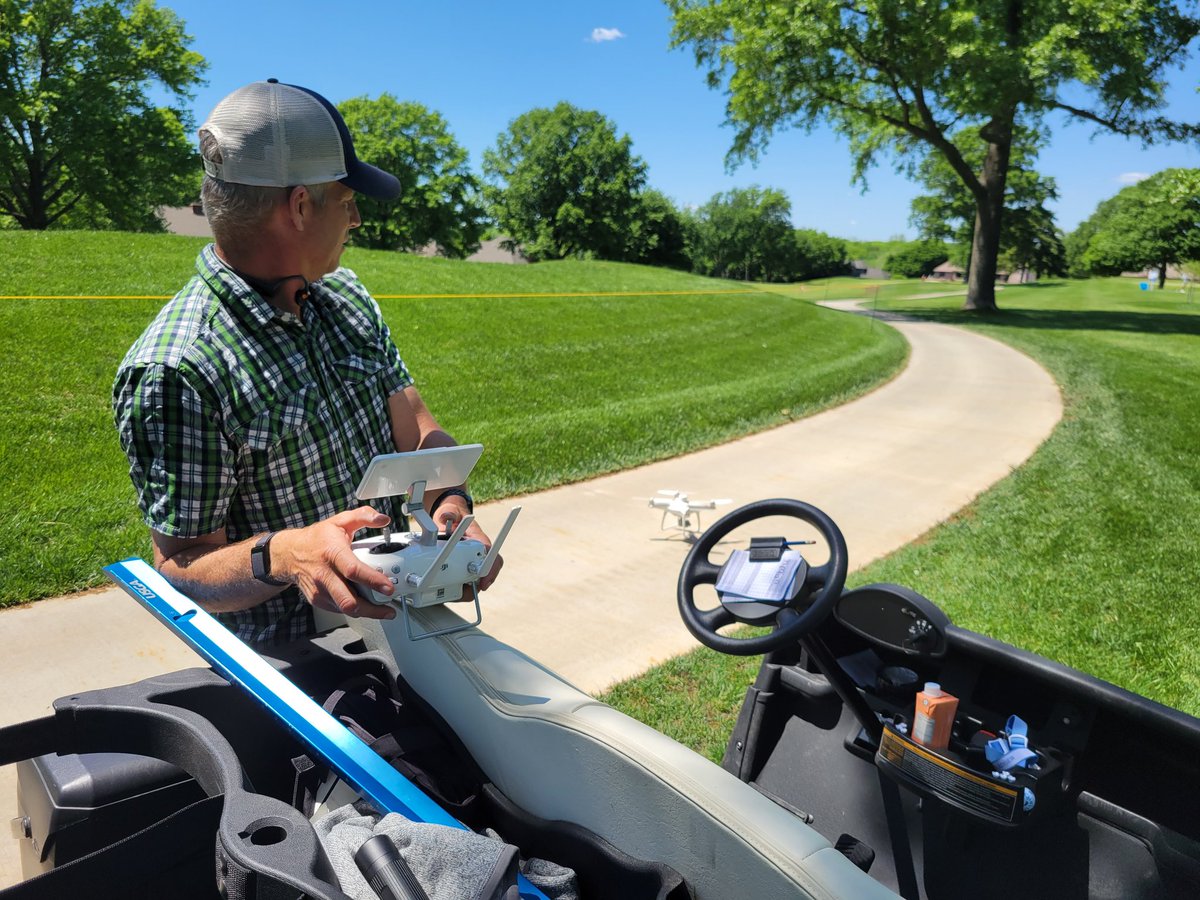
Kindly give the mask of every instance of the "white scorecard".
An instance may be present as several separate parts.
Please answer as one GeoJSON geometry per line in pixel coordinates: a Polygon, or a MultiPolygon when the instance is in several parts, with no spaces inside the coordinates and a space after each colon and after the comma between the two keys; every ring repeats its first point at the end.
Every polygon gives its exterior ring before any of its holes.
{"type": "Polygon", "coordinates": [[[371,460],[356,491],[356,496],[361,500],[395,496],[407,493],[412,485],[419,482],[425,482],[425,490],[434,491],[463,484],[484,450],[482,443],[457,446],[380,455],[371,460]]]}

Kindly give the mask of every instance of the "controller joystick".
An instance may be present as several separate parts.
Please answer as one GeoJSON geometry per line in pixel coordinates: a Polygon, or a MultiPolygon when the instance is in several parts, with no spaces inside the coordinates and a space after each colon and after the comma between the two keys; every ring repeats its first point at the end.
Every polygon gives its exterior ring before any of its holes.
{"type": "Polygon", "coordinates": [[[391,596],[374,591],[365,585],[354,585],[362,599],[379,605],[394,604],[400,608],[409,640],[416,640],[473,627],[482,621],[477,583],[491,572],[503,543],[521,508],[512,509],[489,550],[478,540],[463,538],[475,516],[467,515],[451,533],[439,533],[424,503],[425,492],[462,485],[483,451],[481,444],[381,455],[372,460],[355,495],[362,501],[388,496],[404,495],[402,510],[421,530],[394,534],[388,528],[379,536],[353,541],[351,547],[357,558],[389,578],[395,590],[391,596]],[[414,633],[409,610],[461,600],[474,599],[476,620],[443,629],[414,633]]]}

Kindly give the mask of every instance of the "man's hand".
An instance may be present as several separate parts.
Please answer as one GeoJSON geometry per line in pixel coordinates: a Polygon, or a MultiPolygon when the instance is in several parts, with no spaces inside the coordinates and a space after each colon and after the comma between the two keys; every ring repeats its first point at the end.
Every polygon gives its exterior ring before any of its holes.
{"type": "MultiPolygon", "coordinates": [[[[454,446],[456,442],[441,426],[430,412],[414,386],[410,385],[388,396],[388,401],[395,448],[398,452],[454,446]]],[[[432,517],[440,532],[452,531],[468,514],[466,500],[457,496],[449,496],[438,506],[432,517]]],[[[477,524],[473,523],[463,537],[478,540],[485,546],[485,553],[491,549],[492,541],[477,524]]],[[[489,575],[479,581],[479,590],[486,590],[495,580],[503,564],[503,558],[498,556],[489,575]]]]}
{"type": "MultiPolygon", "coordinates": [[[[438,530],[444,533],[453,531],[468,513],[466,503],[461,497],[451,496],[441,503],[432,517],[438,530]]],[[[485,555],[491,549],[492,541],[479,526],[476,520],[466,530],[464,537],[480,541],[484,546],[485,555]]],[[[497,556],[491,571],[487,576],[479,581],[479,590],[487,590],[496,579],[503,565],[503,556],[497,556]]]]}
{"type": "Polygon", "coordinates": [[[394,618],[396,609],[387,605],[378,605],[359,597],[350,582],[355,582],[390,596],[395,589],[386,576],[359,560],[350,548],[354,533],[363,528],[382,528],[390,519],[367,505],[329,517],[305,528],[281,530],[272,541],[272,574],[297,584],[308,601],[314,606],[349,616],[382,619],[394,618]]]}

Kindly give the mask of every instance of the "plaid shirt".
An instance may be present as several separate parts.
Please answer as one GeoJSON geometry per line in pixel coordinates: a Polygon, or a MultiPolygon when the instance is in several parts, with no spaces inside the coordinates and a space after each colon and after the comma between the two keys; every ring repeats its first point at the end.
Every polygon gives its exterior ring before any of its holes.
{"type": "MultiPolygon", "coordinates": [[[[231,543],[266,531],[305,526],[360,504],[353,493],[372,456],[395,451],[387,405],[387,396],[413,383],[374,301],[350,270],[342,268],[314,283],[299,317],[272,307],[218,258],[211,244],[197,258],[197,274],[161,311],[124,357],[113,388],[114,414],[145,522],[157,533],[190,539],[224,528],[231,543]]],[[[312,631],[312,613],[297,587],[291,587],[254,608],[217,616],[242,639],[260,644],[293,640],[312,631]]],[[[379,509],[399,521],[399,510],[388,507],[379,509]]]]}

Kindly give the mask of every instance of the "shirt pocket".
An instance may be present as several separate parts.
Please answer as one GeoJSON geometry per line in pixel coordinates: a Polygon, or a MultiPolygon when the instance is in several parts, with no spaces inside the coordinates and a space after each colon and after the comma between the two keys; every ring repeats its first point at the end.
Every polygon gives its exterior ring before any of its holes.
{"type": "Polygon", "coordinates": [[[353,438],[351,442],[355,454],[367,454],[367,459],[378,453],[394,452],[388,408],[389,364],[386,358],[376,355],[351,354],[333,361],[332,368],[336,382],[337,408],[333,411],[353,438]]]}
{"type": "Polygon", "coordinates": [[[235,428],[233,433],[251,470],[260,472],[270,469],[286,468],[290,465],[303,465],[308,455],[306,448],[319,438],[321,415],[321,403],[316,391],[310,386],[304,386],[293,393],[277,399],[268,406],[249,417],[241,426],[235,428]]]}
{"type": "Polygon", "coordinates": [[[377,382],[385,372],[388,365],[387,359],[377,355],[352,354],[334,361],[333,366],[339,377],[341,383],[355,389],[365,386],[370,382],[377,382]]]}

